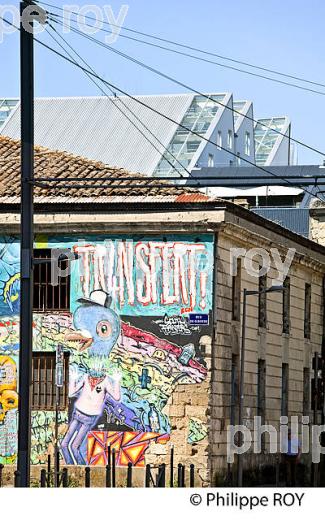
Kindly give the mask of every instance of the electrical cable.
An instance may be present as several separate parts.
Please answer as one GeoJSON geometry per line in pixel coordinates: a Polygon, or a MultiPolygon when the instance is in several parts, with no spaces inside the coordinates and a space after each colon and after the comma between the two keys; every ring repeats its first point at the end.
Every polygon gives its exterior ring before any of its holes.
{"type": "MultiPolygon", "coordinates": [[[[156,109],[146,104],[140,99],[133,96],[122,89],[102,78],[98,75],[86,69],[81,65],[62,54],[34,36],[34,41],[71,64],[89,74],[103,83],[111,87],[115,90],[126,96],[142,106],[146,107],[149,110],[185,130],[207,142],[219,148],[236,157],[237,157],[235,153],[221,146],[195,131],[188,128],[181,123],[179,123],[156,109]]],[[[251,161],[242,157],[241,159],[252,166],[276,178],[280,178],[286,182],[291,187],[297,187],[297,184],[293,184],[286,179],[273,173],[261,166],[255,164],[251,161]]],[[[19,27],[0,16],[0,17],[4,22],[20,31],[19,27]]],[[[301,188],[305,193],[313,196],[319,198],[317,194],[315,195],[310,191],[302,187],[301,188]]],[[[58,179],[58,182],[63,181],[65,182],[65,179],[58,179]]]]}

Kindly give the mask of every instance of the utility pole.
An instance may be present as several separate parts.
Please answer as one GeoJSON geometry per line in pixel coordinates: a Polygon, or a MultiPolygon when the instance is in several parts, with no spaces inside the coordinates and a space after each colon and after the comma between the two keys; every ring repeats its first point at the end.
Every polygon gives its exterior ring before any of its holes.
{"type": "Polygon", "coordinates": [[[23,25],[24,10],[31,4],[27,1],[21,1],[20,6],[21,21],[20,26],[20,63],[21,85],[21,202],[20,267],[21,275],[20,298],[20,339],[19,362],[19,399],[18,410],[19,414],[18,439],[18,457],[17,468],[20,473],[20,487],[29,487],[30,483],[31,417],[31,403],[32,367],[32,329],[33,267],[32,263],[33,245],[33,189],[34,167],[34,64],[33,33],[26,30],[23,25]]]}

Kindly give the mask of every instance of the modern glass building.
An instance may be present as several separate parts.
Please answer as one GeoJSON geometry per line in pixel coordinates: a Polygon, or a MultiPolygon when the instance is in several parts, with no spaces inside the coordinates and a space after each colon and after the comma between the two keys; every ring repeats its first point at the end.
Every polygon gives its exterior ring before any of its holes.
{"type": "Polygon", "coordinates": [[[6,121],[14,109],[17,105],[19,101],[18,99],[10,98],[0,98],[0,129],[6,121]]]}
{"type": "Polygon", "coordinates": [[[286,117],[272,117],[274,118],[260,119],[255,126],[254,132],[255,142],[255,156],[256,164],[260,166],[277,165],[281,165],[290,163],[290,146],[287,144],[290,139],[284,139],[278,132],[286,135],[290,138],[290,120],[286,117]]]}
{"type": "MultiPolygon", "coordinates": [[[[234,101],[232,93],[209,93],[203,96],[190,94],[136,96],[132,99],[125,97],[103,97],[41,98],[35,99],[35,143],[52,149],[63,150],[130,171],[143,173],[149,176],[187,176],[193,169],[209,167],[244,166],[249,162],[259,165],[288,165],[291,161],[290,139],[286,138],[290,133],[290,120],[286,117],[273,117],[261,119],[255,126],[252,101],[234,101]],[[278,129],[284,136],[274,132],[278,129]],[[193,135],[190,131],[194,131],[199,135],[193,135]]],[[[13,111],[20,101],[13,99],[0,99],[0,133],[16,139],[20,139],[20,109],[13,111]]]]}

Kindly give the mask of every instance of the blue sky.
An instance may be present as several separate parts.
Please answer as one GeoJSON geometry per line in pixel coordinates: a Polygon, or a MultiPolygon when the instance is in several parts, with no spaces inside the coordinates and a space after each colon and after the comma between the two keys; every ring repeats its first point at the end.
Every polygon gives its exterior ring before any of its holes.
{"type": "MultiPolygon", "coordinates": [[[[323,0],[277,0],[266,2],[259,0],[234,0],[230,2],[218,0],[156,0],[152,2],[145,0],[91,0],[98,6],[110,5],[116,17],[123,3],[128,4],[129,8],[124,24],[129,27],[161,36],[231,57],[306,78],[318,82],[325,83],[325,41],[324,36],[325,4],[323,0]]],[[[324,123],[325,92],[321,95],[299,90],[179,56],[118,37],[114,46],[179,79],[196,89],[206,92],[217,92],[232,91],[236,99],[253,99],[256,118],[274,115],[288,115],[292,121],[292,136],[325,151],[324,123]]],[[[184,92],[185,90],[132,64],[83,38],[71,33],[65,37],[101,76],[133,94],[170,93],[184,92]]],[[[99,95],[98,89],[79,71],[36,44],[36,96],[64,96],[99,95]]],[[[6,35],[0,46],[1,71],[0,76],[0,96],[19,96],[19,39],[17,34],[6,35]]],[[[298,158],[300,163],[315,164],[322,162],[322,157],[299,146],[298,158]]],[[[57,6],[76,3],[81,7],[86,4],[86,0],[47,0],[57,6]]],[[[53,46],[53,41],[44,33],[38,37],[53,46]]],[[[7,0],[6,4],[18,6],[18,2],[7,0]]],[[[103,32],[94,36],[104,42],[103,32]]]]}

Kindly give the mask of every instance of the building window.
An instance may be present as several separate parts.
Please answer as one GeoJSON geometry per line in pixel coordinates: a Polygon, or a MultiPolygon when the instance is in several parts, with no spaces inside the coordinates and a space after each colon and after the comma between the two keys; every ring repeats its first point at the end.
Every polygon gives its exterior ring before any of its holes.
{"type": "MultiPolygon", "coordinates": [[[[266,420],[265,415],[266,417],[266,361],[263,359],[259,359],[258,362],[257,386],[257,414],[261,420],[261,425],[264,425],[266,420]]],[[[265,435],[262,435],[261,442],[261,449],[264,450],[265,448],[265,435]]]]}
{"type": "Polygon", "coordinates": [[[237,416],[239,400],[239,356],[234,354],[232,356],[231,386],[231,418],[230,416],[231,425],[235,425],[237,422],[237,416]]]}
{"type": "Polygon", "coordinates": [[[284,291],[283,289],[283,294],[282,299],[283,297],[282,321],[282,331],[285,335],[290,333],[290,278],[286,277],[283,283],[284,291]]]}
{"type": "Polygon", "coordinates": [[[288,410],[289,378],[289,366],[287,363],[283,363],[282,366],[282,386],[281,407],[281,416],[288,416],[288,410]]]}
{"type": "MultiPolygon", "coordinates": [[[[56,409],[56,352],[33,352],[32,365],[32,409],[37,410],[46,410],[50,411],[56,409]]],[[[65,352],[63,359],[64,359],[63,366],[64,380],[63,387],[58,389],[59,390],[58,399],[58,410],[66,410],[68,407],[68,382],[69,360],[69,353],[65,352]]]]}
{"type": "Polygon", "coordinates": [[[267,274],[265,274],[259,277],[259,287],[258,310],[258,323],[260,328],[266,328],[267,318],[267,293],[265,292],[267,287],[267,274]]]}
{"type": "Polygon", "coordinates": [[[311,286],[308,282],[305,285],[305,291],[304,312],[304,338],[309,339],[310,339],[311,333],[311,286]]]}
{"type": "MultiPolygon", "coordinates": [[[[69,311],[70,293],[70,275],[63,277],[58,277],[58,285],[54,286],[51,282],[51,249],[34,249],[34,258],[44,260],[48,259],[50,261],[34,265],[34,282],[33,305],[34,311],[51,311],[56,310],[65,311],[69,311]]],[[[60,264],[60,269],[65,270],[68,265],[68,260],[63,260],[60,264]]]]}
{"type": "Polygon", "coordinates": [[[232,279],[232,320],[240,321],[240,314],[241,292],[241,270],[242,266],[240,257],[233,260],[236,261],[236,265],[233,266],[235,270],[232,279]]]}
{"type": "Polygon", "coordinates": [[[249,132],[245,132],[245,154],[249,156],[250,156],[251,150],[251,137],[249,132]]]}
{"type": "Polygon", "coordinates": [[[231,130],[228,130],[227,139],[227,145],[229,149],[232,149],[233,147],[233,134],[231,130]]]}
{"type": "Polygon", "coordinates": [[[306,366],[303,371],[303,416],[309,416],[310,414],[310,369],[306,366]]]}
{"type": "Polygon", "coordinates": [[[217,134],[217,145],[218,149],[222,149],[222,132],[219,130],[217,134]]]}
{"type": "Polygon", "coordinates": [[[208,167],[214,167],[214,156],[213,154],[209,154],[208,159],[208,167]]]}

